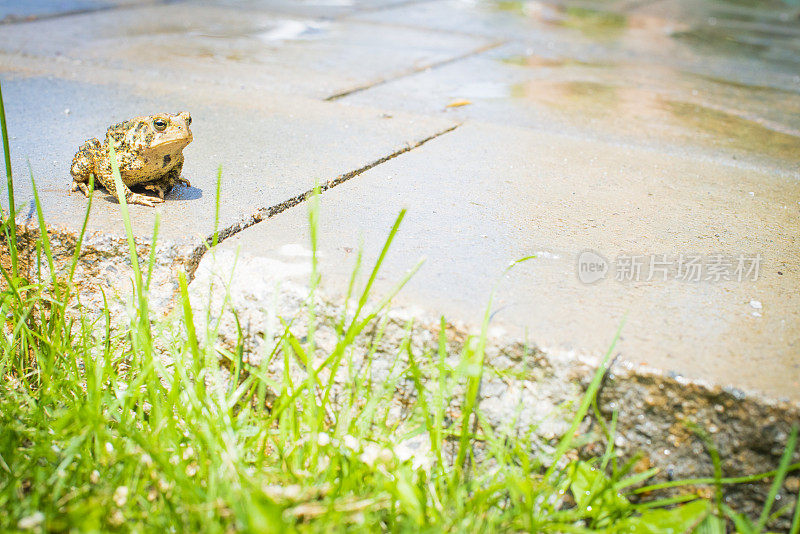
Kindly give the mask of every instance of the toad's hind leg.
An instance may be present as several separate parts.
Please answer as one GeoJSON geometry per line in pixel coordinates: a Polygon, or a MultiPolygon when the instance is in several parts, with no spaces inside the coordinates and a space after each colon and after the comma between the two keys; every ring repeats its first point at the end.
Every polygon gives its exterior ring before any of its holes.
{"type": "Polygon", "coordinates": [[[95,138],[86,141],[79,149],[73,159],[70,171],[73,180],[71,190],[76,191],[80,190],[88,197],[90,192],[87,186],[95,170],[95,166],[98,152],[103,149],[100,142],[95,138]]]}

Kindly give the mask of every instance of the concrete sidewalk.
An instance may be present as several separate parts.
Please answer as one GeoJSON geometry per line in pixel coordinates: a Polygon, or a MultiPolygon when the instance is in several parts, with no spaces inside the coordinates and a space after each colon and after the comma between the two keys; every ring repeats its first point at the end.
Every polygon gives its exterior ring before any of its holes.
{"type": "MultiPolygon", "coordinates": [[[[87,200],[68,191],[71,156],[84,139],[102,135],[107,126],[134,115],[190,110],[195,141],[186,149],[184,173],[193,187],[176,189],[159,208],[132,207],[137,236],[150,236],[156,212],[161,214],[162,240],[200,250],[214,228],[216,170],[222,164],[221,227],[233,236],[219,247],[241,251],[242,257],[298,262],[295,245],[308,246],[305,207],[282,211],[317,182],[338,184],[323,194],[320,235],[324,282],[332,293],[345,289],[354,252],[363,244],[367,259],[379,249],[399,209],[410,209],[378,285],[384,291],[423,255],[429,260],[399,300],[473,325],[479,320],[494,282],[501,280],[492,323],[547,349],[593,355],[603,353],[623,315],[629,316],[618,351],[632,364],[800,401],[800,194],[798,164],[800,153],[800,9],[779,1],[762,10],[727,2],[569,2],[361,1],[41,2],[4,5],[0,11],[0,68],[10,131],[18,202],[30,202],[27,162],[35,175],[49,225],[77,231],[87,200]],[[578,279],[579,256],[590,249],[607,262],[604,277],[589,285],[578,279]],[[697,256],[703,270],[699,280],[681,279],[681,257],[697,256]],[[736,259],[758,258],[757,277],[736,271],[736,259]],[[508,262],[530,255],[537,256],[503,275],[508,262]],[[641,260],[640,272],[624,271],[625,260],[641,260]]],[[[90,229],[119,238],[123,232],[116,203],[97,192],[90,229]]]]}

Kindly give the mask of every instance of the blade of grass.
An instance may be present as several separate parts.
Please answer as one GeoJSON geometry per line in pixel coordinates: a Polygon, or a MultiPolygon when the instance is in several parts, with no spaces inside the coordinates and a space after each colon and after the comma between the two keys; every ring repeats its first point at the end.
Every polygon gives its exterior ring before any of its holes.
{"type": "Polygon", "coordinates": [[[770,523],[793,509],[794,503],[788,503],[771,513],[767,520],[766,524],[770,523]]]}
{"type": "Polygon", "coordinates": [[[613,486],[616,491],[619,491],[625,488],[643,481],[648,479],[654,476],[660,472],[660,468],[654,467],[640,473],[635,474],[621,480],[613,486]]]}
{"type": "Polygon", "coordinates": [[[217,173],[215,201],[215,217],[214,230],[211,247],[217,246],[219,235],[219,225],[220,203],[221,184],[222,170],[222,164],[218,168],[217,173]]]}
{"type": "Polygon", "coordinates": [[[535,256],[528,256],[510,263],[492,289],[485,310],[480,333],[475,350],[469,352],[469,368],[473,370],[468,377],[464,405],[462,409],[461,424],[461,433],[459,441],[459,448],[456,461],[457,468],[454,472],[453,484],[462,473],[465,464],[470,433],[470,427],[469,422],[476,407],[483,371],[486,345],[488,334],[488,327],[491,317],[493,299],[499,283],[503,276],[520,263],[535,258],[535,256]]]}
{"type": "Polygon", "coordinates": [[[771,486],[765,503],[756,526],[756,531],[760,533],[765,528],[769,514],[774,504],[775,498],[779,491],[788,472],[789,464],[796,448],[798,436],[798,426],[794,425],[783,454],[781,458],[777,472],[771,486]]]}
{"type": "MultiPolygon", "coordinates": [[[[715,484],[718,481],[714,478],[697,478],[695,479],[689,479],[672,481],[655,484],[638,488],[631,493],[640,494],[668,488],[684,486],[705,485],[715,484]]],[[[779,471],[773,470],[757,474],[738,477],[732,477],[719,479],[719,483],[724,485],[748,483],[754,482],[775,476],[779,471]]],[[[787,473],[790,472],[800,470],[800,463],[795,463],[788,466],[787,473]]]]}
{"type": "Polygon", "coordinates": [[[467,370],[468,376],[461,417],[461,429],[459,439],[459,447],[453,477],[454,484],[463,476],[467,457],[470,450],[469,443],[472,432],[470,422],[476,407],[483,373],[486,341],[491,305],[491,297],[490,303],[487,307],[479,336],[475,348],[466,348],[465,353],[465,359],[467,363],[467,370]]]}
{"type": "Polygon", "coordinates": [[[752,534],[754,531],[754,527],[746,515],[737,513],[728,506],[723,503],[722,508],[725,515],[727,517],[733,522],[736,529],[737,534],[752,534]]]}
{"type": "Polygon", "coordinates": [[[711,459],[714,471],[715,487],[715,503],[718,515],[723,517],[722,502],[723,496],[722,485],[720,481],[722,478],[722,466],[720,456],[717,447],[707,432],[692,421],[686,421],[685,424],[690,429],[702,440],[711,459]]]}
{"type": "Polygon", "coordinates": [[[145,283],[145,289],[149,292],[151,285],[152,275],[156,260],[157,240],[160,224],[160,214],[156,212],[154,223],[153,236],[151,240],[151,248],[147,266],[147,273],[145,283]]]}
{"type": "Polygon", "coordinates": [[[88,186],[89,193],[88,198],[87,209],[86,207],[84,218],[79,236],[75,246],[69,270],[68,278],[68,282],[71,283],[73,279],[74,273],[79,259],[83,241],[87,227],[92,204],[94,187],[94,174],[91,173],[88,186]]]}
{"type": "Polygon", "coordinates": [[[108,145],[110,161],[118,199],[125,229],[131,262],[134,273],[134,287],[138,298],[140,309],[140,313],[146,317],[147,303],[143,291],[144,289],[142,275],[140,268],[137,250],[132,228],[128,204],[124,192],[126,189],[122,181],[113,144],[108,145]]]}
{"type": "Polygon", "coordinates": [[[698,495],[692,494],[685,494],[672,497],[650,501],[639,504],[632,505],[631,508],[640,511],[655,508],[661,508],[681,503],[693,501],[699,499],[698,495]]]}
{"type": "Polygon", "coordinates": [[[200,381],[199,376],[202,369],[202,363],[198,340],[196,334],[192,311],[188,293],[188,288],[185,273],[179,272],[178,276],[181,301],[189,346],[194,361],[195,381],[200,381]]]}
{"type": "MultiPolygon", "coordinates": [[[[312,195],[308,202],[309,235],[311,251],[311,269],[307,305],[308,320],[307,327],[308,354],[312,359],[316,352],[316,292],[320,281],[318,257],[318,227],[320,192],[319,183],[315,183],[312,195]]],[[[327,402],[323,402],[318,411],[317,403],[312,403],[309,416],[316,416],[316,428],[321,428],[327,402]]],[[[318,382],[318,376],[314,369],[312,364],[307,377],[309,390],[313,393],[317,392],[318,382]]],[[[308,355],[302,359],[308,362],[308,355]]]]}
{"type": "Polygon", "coordinates": [[[7,190],[9,201],[9,218],[10,224],[8,228],[10,237],[9,247],[11,256],[12,268],[12,276],[15,280],[19,275],[18,266],[17,246],[15,202],[9,142],[2,92],[2,88],[0,86],[0,130],[2,131],[3,147],[6,171],[7,185],[7,190]]]}
{"type": "Polygon", "coordinates": [[[569,448],[573,440],[577,430],[593,401],[602,381],[606,368],[620,335],[625,322],[624,317],[620,324],[609,348],[597,369],[593,378],[582,399],[579,407],[566,434],[561,439],[556,450],[551,458],[551,464],[548,468],[545,474],[545,479],[550,479],[557,468],[557,463],[569,448]]]}
{"type": "MultiPolygon", "coordinates": [[[[421,261],[409,272],[395,286],[377,305],[375,309],[364,318],[360,319],[361,312],[366,305],[374,282],[405,215],[408,210],[402,209],[399,213],[386,239],[380,254],[374,265],[367,283],[361,294],[355,311],[342,339],[340,339],[331,354],[320,366],[317,370],[317,374],[326,367],[330,365],[330,376],[334,377],[339,367],[345,348],[353,343],[355,338],[378,313],[386,307],[391,300],[417,271],[421,265],[421,261]]],[[[326,388],[323,405],[327,403],[333,381],[326,388]]]]}
{"type": "Polygon", "coordinates": [[[440,327],[437,350],[437,370],[438,386],[435,393],[434,399],[435,415],[434,413],[433,433],[431,439],[437,458],[437,465],[440,469],[444,467],[442,451],[444,445],[443,440],[442,430],[444,426],[444,417],[446,408],[445,397],[446,380],[445,371],[445,361],[447,354],[447,348],[446,325],[444,316],[440,316],[440,327]]]}
{"type": "Polygon", "coordinates": [[[365,306],[375,280],[391,245],[408,210],[404,208],[399,213],[391,229],[377,260],[371,272],[367,283],[359,299],[358,306],[351,323],[351,327],[356,321],[360,311],[365,306]]]}
{"type": "Polygon", "coordinates": [[[58,296],[57,272],[56,274],[49,238],[45,223],[37,188],[35,182],[32,169],[28,161],[28,165],[36,210],[40,233],[40,238],[49,267],[51,280],[53,284],[53,288],[58,296]]]}

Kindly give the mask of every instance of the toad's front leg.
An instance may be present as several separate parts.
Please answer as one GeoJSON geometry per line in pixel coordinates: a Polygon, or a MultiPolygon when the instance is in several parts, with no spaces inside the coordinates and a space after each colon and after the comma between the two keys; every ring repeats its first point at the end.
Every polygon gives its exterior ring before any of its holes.
{"type": "Polygon", "coordinates": [[[85,182],[73,179],[71,189],[72,192],[81,191],[87,198],[90,197],[91,192],[90,189],[85,182]]]}
{"type": "Polygon", "coordinates": [[[144,185],[145,188],[158,194],[161,199],[172,190],[176,184],[180,184],[186,187],[192,186],[188,180],[180,176],[182,165],[181,163],[157,180],[144,185]]]}
{"type": "Polygon", "coordinates": [[[167,182],[163,181],[159,181],[146,184],[144,186],[145,189],[155,192],[158,196],[159,199],[163,200],[166,193],[168,193],[170,189],[167,182]]]}

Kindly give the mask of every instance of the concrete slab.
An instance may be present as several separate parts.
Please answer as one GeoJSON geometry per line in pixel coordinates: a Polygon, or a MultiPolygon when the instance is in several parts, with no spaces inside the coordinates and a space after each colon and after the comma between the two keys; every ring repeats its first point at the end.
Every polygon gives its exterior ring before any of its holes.
{"type": "Polygon", "coordinates": [[[241,86],[257,87],[273,92],[322,98],[404,75],[485,47],[490,41],[484,38],[407,28],[388,28],[361,22],[330,21],[275,14],[264,11],[184,4],[175,4],[122,10],[108,10],[7,26],[0,35],[0,52],[20,56],[57,57],[73,61],[79,70],[95,67],[123,69],[154,81],[190,82],[197,85],[215,84],[238,90],[241,86]]]}
{"type": "MultiPolygon", "coordinates": [[[[528,340],[553,352],[566,351],[596,355],[604,352],[624,316],[628,317],[617,351],[629,362],[779,397],[800,398],[800,267],[800,192],[796,179],[650,151],[489,124],[469,123],[322,195],[319,235],[323,280],[329,291],[344,292],[359,245],[369,260],[375,258],[401,205],[409,210],[377,284],[379,294],[387,290],[422,256],[428,261],[398,299],[401,304],[416,305],[474,325],[479,321],[493,285],[500,282],[492,322],[515,336],[526,331],[528,340]],[[713,281],[714,255],[760,257],[758,280],[734,279],[713,281]],[[609,267],[604,279],[584,285],[576,274],[579,254],[588,248],[604,257],[609,267]],[[695,282],[681,280],[677,268],[680,255],[702,255],[702,280],[695,282]],[[636,255],[645,265],[636,280],[617,281],[615,266],[624,274],[624,257],[636,255]],[[649,260],[664,261],[671,262],[666,272],[656,268],[648,281],[649,260]],[[503,274],[510,261],[533,254],[538,256],[503,274]]],[[[249,256],[294,263],[308,262],[300,246],[308,248],[306,209],[296,208],[242,232],[219,246],[249,256]]]]}
{"type": "MultiPolygon", "coordinates": [[[[211,88],[198,88],[187,92],[141,86],[95,85],[54,79],[1,76],[10,136],[17,202],[34,222],[28,161],[35,177],[48,224],[79,230],[87,202],[80,193],[69,193],[69,169],[74,152],[88,138],[104,135],[107,126],[130,117],[165,111],[191,111],[194,140],[186,149],[183,176],[191,181],[192,188],[176,188],[158,208],[131,206],[135,232],[141,236],[151,236],[156,213],[160,213],[162,240],[197,244],[214,230],[216,169],[222,165],[221,228],[243,221],[261,209],[276,205],[312,188],[316,180],[322,182],[359,169],[453,126],[453,122],[396,114],[387,119],[380,110],[348,108],[337,104],[243,90],[232,92],[211,88]]],[[[125,235],[117,204],[98,191],[89,227],[114,236],[125,235]]],[[[5,187],[0,197],[7,206],[5,187]]]]}

